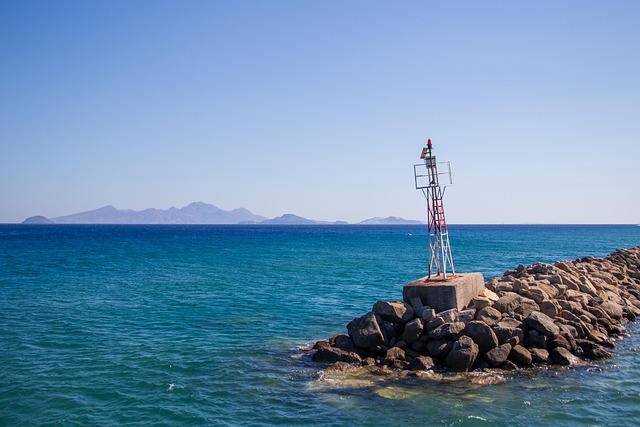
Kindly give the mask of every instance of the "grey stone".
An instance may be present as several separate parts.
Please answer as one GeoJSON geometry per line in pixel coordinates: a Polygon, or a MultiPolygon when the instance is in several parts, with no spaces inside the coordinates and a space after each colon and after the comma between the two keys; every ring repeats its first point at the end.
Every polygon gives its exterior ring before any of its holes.
{"type": "Polygon", "coordinates": [[[353,341],[349,336],[343,334],[335,335],[335,347],[339,348],[346,351],[358,352],[358,348],[353,341]]]}
{"type": "Polygon", "coordinates": [[[524,342],[528,347],[535,347],[545,349],[547,348],[547,340],[545,336],[534,330],[529,330],[526,335],[524,342]]]}
{"type": "Polygon", "coordinates": [[[442,325],[446,323],[442,317],[437,316],[431,320],[427,325],[427,330],[431,331],[442,325]]]}
{"type": "Polygon", "coordinates": [[[409,302],[415,313],[420,313],[424,307],[423,303],[422,303],[421,299],[416,297],[417,298],[411,298],[409,302]]]}
{"type": "Polygon", "coordinates": [[[421,312],[419,318],[420,316],[423,320],[423,321],[428,323],[429,322],[435,318],[436,316],[435,310],[429,307],[424,307],[421,312]]]}
{"type": "Polygon", "coordinates": [[[411,345],[411,349],[412,349],[420,354],[428,354],[428,344],[423,341],[419,340],[414,342],[411,345]]]}
{"type": "Polygon", "coordinates": [[[524,325],[535,330],[540,333],[548,337],[553,338],[557,336],[560,332],[558,327],[553,321],[550,317],[540,312],[534,311],[527,316],[523,321],[524,325]]]}
{"type": "Polygon", "coordinates": [[[356,346],[363,348],[369,348],[384,344],[386,338],[381,329],[376,315],[370,312],[353,320],[347,325],[347,329],[356,346]]]}
{"type": "Polygon", "coordinates": [[[583,350],[585,357],[596,360],[610,358],[611,354],[602,346],[591,341],[582,339],[580,340],[576,340],[579,347],[583,350]]]}
{"type": "Polygon", "coordinates": [[[474,341],[470,337],[462,336],[453,344],[452,348],[444,362],[444,366],[450,369],[463,372],[469,370],[473,364],[479,352],[478,347],[474,341]]]}

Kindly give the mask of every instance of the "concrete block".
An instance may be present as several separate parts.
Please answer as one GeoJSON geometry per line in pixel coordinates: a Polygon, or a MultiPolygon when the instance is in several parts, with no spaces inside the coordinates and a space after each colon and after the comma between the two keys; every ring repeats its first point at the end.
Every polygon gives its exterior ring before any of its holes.
{"type": "Polygon", "coordinates": [[[446,281],[439,277],[433,278],[423,277],[404,286],[403,291],[403,297],[404,301],[409,302],[413,298],[418,298],[422,301],[423,305],[431,307],[439,312],[455,308],[460,311],[471,304],[473,298],[477,296],[484,288],[484,279],[481,273],[474,272],[472,273],[464,273],[453,276],[449,276],[446,281]]]}

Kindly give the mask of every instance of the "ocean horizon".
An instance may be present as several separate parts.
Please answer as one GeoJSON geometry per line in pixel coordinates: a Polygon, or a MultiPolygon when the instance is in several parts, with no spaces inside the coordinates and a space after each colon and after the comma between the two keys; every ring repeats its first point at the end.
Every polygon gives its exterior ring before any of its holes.
{"type": "MultiPolygon", "coordinates": [[[[563,369],[536,369],[486,375],[389,380],[378,378],[326,375],[323,365],[312,363],[305,349],[317,341],[345,331],[346,323],[369,310],[377,300],[401,300],[403,285],[426,274],[427,244],[426,225],[359,225],[355,224],[271,225],[252,224],[216,225],[40,225],[0,224],[0,425],[105,426],[146,425],[390,425],[541,426],[637,425],[640,421],[640,329],[637,323],[628,324],[629,335],[619,340],[611,360],[563,369]]],[[[635,224],[449,224],[449,231],[456,272],[479,271],[487,280],[519,265],[607,255],[618,248],[640,246],[640,228],[635,224]]]]}

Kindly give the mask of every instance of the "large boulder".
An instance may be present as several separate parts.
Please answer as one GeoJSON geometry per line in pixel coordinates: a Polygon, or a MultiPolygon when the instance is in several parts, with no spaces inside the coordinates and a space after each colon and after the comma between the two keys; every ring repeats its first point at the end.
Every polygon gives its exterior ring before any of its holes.
{"type": "Polygon", "coordinates": [[[483,354],[492,349],[498,346],[499,343],[497,338],[491,327],[481,321],[476,320],[468,323],[462,333],[466,336],[470,337],[478,346],[480,354],[483,354]]]}
{"type": "Polygon", "coordinates": [[[499,366],[506,361],[511,351],[512,347],[510,344],[503,344],[494,348],[487,352],[483,357],[487,362],[490,366],[494,368],[499,366]]]}
{"type": "Polygon", "coordinates": [[[434,362],[432,358],[427,356],[420,356],[415,358],[411,361],[409,366],[411,371],[425,371],[430,369],[434,366],[434,362]]]}
{"type": "Polygon", "coordinates": [[[384,320],[394,323],[404,323],[410,320],[414,316],[414,311],[410,304],[399,301],[393,301],[389,302],[383,301],[379,301],[374,304],[372,311],[384,320]]]}
{"type": "Polygon", "coordinates": [[[533,311],[538,311],[539,307],[534,300],[522,296],[514,292],[505,292],[492,306],[503,314],[508,314],[517,313],[526,316],[533,311]]]}
{"type": "Polygon", "coordinates": [[[499,323],[502,318],[502,315],[500,311],[492,307],[485,307],[479,310],[476,314],[476,320],[482,321],[490,326],[495,326],[499,323]]]}
{"type": "Polygon", "coordinates": [[[386,340],[385,334],[381,328],[379,319],[372,311],[362,316],[354,319],[347,325],[348,332],[357,347],[366,349],[385,344],[386,340]]]}
{"type": "Polygon", "coordinates": [[[458,334],[464,330],[465,324],[461,322],[455,322],[451,323],[446,323],[430,331],[429,331],[428,337],[434,340],[439,340],[453,336],[458,334]]]}
{"type": "Polygon", "coordinates": [[[434,341],[427,342],[427,349],[430,356],[440,359],[444,358],[448,355],[451,350],[453,346],[453,342],[448,340],[438,340],[434,341]]]}
{"type": "Polygon", "coordinates": [[[579,359],[575,356],[568,350],[564,348],[560,347],[555,347],[551,352],[551,358],[555,364],[562,365],[574,365],[579,363],[579,359]]]}
{"type": "Polygon", "coordinates": [[[555,324],[551,318],[543,313],[537,311],[533,311],[522,321],[525,326],[535,330],[540,333],[550,338],[555,338],[560,332],[559,327],[555,324]]]}
{"type": "Polygon", "coordinates": [[[518,366],[526,366],[531,365],[532,361],[532,356],[530,352],[524,347],[520,345],[517,345],[512,348],[508,358],[518,366]]]}
{"type": "Polygon", "coordinates": [[[324,347],[319,349],[313,354],[312,359],[315,362],[324,363],[328,363],[343,362],[355,364],[361,363],[362,361],[361,357],[356,353],[343,350],[338,348],[330,347],[324,347]]]}
{"type": "Polygon", "coordinates": [[[404,331],[402,336],[402,340],[409,344],[410,344],[417,340],[420,336],[423,331],[424,326],[423,322],[420,318],[416,318],[405,325],[404,331]]]}
{"type": "Polygon", "coordinates": [[[600,304],[600,308],[610,317],[613,319],[620,320],[622,319],[624,314],[623,307],[616,303],[612,301],[605,301],[600,304]]]}
{"type": "Polygon", "coordinates": [[[462,336],[453,344],[452,348],[444,362],[444,366],[450,369],[463,372],[469,370],[473,364],[479,352],[478,346],[470,337],[462,336]]]}

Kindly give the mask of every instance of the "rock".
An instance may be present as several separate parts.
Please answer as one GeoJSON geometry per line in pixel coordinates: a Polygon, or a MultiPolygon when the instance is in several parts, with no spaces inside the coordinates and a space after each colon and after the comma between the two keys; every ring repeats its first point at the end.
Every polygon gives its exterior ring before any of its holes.
{"type": "Polygon", "coordinates": [[[451,323],[446,323],[436,328],[428,333],[429,338],[435,340],[439,340],[453,336],[458,334],[464,330],[465,324],[461,322],[455,322],[451,323]]]}
{"type": "Polygon", "coordinates": [[[576,341],[578,346],[583,350],[585,357],[596,360],[610,358],[611,354],[602,346],[591,341],[581,339],[576,341]]]}
{"type": "Polygon", "coordinates": [[[357,352],[359,351],[357,347],[350,337],[343,334],[339,334],[334,337],[335,347],[346,351],[357,352]]]}
{"type": "Polygon", "coordinates": [[[426,325],[427,324],[436,317],[436,314],[434,309],[428,307],[424,307],[419,316],[421,318],[422,318],[426,325]]]}
{"type": "Polygon", "coordinates": [[[356,364],[357,363],[361,363],[362,360],[358,354],[354,352],[349,352],[338,348],[332,347],[327,348],[320,348],[314,353],[312,357],[312,361],[322,363],[328,363],[343,362],[356,364]]]}
{"type": "Polygon", "coordinates": [[[551,358],[555,364],[568,366],[577,364],[579,361],[579,359],[573,355],[570,351],[564,348],[560,347],[555,347],[551,352],[551,358]]]}
{"type": "Polygon", "coordinates": [[[549,316],[537,311],[534,311],[527,316],[523,321],[523,324],[527,327],[531,328],[544,335],[548,337],[553,338],[557,336],[560,332],[558,327],[549,316]]]}
{"type": "Polygon", "coordinates": [[[477,320],[468,323],[462,332],[466,336],[470,337],[478,346],[481,355],[498,346],[498,339],[490,326],[483,322],[477,320]]]}
{"type": "Polygon", "coordinates": [[[526,366],[531,365],[532,361],[532,356],[530,352],[524,347],[520,345],[515,345],[511,350],[508,357],[514,363],[519,366],[526,366]]]}
{"type": "Polygon", "coordinates": [[[434,366],[434,362],[432,358],[427,356],[420,356],[413,359],[410,363],[410,371],[425,371],[430,369],[434,366]]]}
{"type": "Polygon", "coordinates": [[[547,340],[545,336],[535,330],[529,330],[526,335],[524,342],[527,347],[535,347],[545,349],[547,348],[547,340]]]}
{"type": "Polygon", "coordinates": [[[476,312],[476,320],[482,321],[490,326],[495,326],[499,323],[502,318],[500,311],[492,307],[486,307],[476,312]]]}
{"type": "Polygon", "coordinates": [[[557,317],[558,313],[558,306],[554,301],[550,300],[545,300],[540,303],[539,302],[539,307],[540,311],[551,318],[557,317]]]}
{"type": "Polygon", "coordinates": [[[521,295],[528,298],[532,299],[535,303],[540,303],[545,300],[549,300],[549,296],[541,289],[537,287],[531,287],[529,288],[521,291],[521,295]]]}
{"type": "Polygon", "coordinates": [[[526,316],[533,311],[538,311],[539,309],[538,305],[532,299],[524,297],[514,292],[504,292],[506,293],[494,303],[492,307],[504,314],[508,314],[517,313],[526,316]]]}
{"type": "Polygon", "coordinates": [[[324,348],[328,348],[332,347],[330,342],[328,341],[330,340],[319,340],[321,341],[317,341],[312,348],[315,350],[317,349],[324,348]]]}
{"type": "Polygon", "coordinates": [[[446,340],[438,340],[434,341],[427,342],[427,347],[429,355],[436,358],[441,359],[445,358],[451,350],[453,346],[453,342],[446,340]]]}
{"type": "Polygon", "coordinates": [[[517,370],[519,369],[517,365],[514,363],[508,360],[507,359],[500,367],[501,369],[510,371],[517,370]]]}
{"type": "Polygon", "coordinates": [[[398,347],[391,347],[387,352],[385,357],[385,361],[387,362],[391,362],[391,363],[397,360],[404,360],[406,356],[404,350],[398,347]]]}
{"type": "Polygon", "coordinates": [[[444,362],[444,366],[450,369],[457,371],[464,372],[470,369],[478,355],[478,347],[474,341],[470,337],[462,336],[453,344],[452,348],[444,362]]]}
{"type": "Polygon", "coordinates": [[[402,336],[402,340],[409,344],[410,344],[417,340],[423,331],[424,324],[420,318],[416,318],[405,325],[404,331],[402,336]]]}
{"type": "Polygon", "coordinates": [[[544,349],[534,347],[528,349],[531,355],[533,364],[534,363],[542,363],[546,364],[550,363],[550,355],[548,351],[544,349]]]}
{"type": "Polygon", "coordinates": [[[488,351],[483,357],[491,367],[497,367],[506,361],[511,351],[512,347],[510,344],[503,344],[488,351]]]}
{"type": "Polygon", "coordinates": [[[426,343],[420,340],[416,341],[411,344],[411,349],[412,349],[420,354],[428,354],[428,347],[426,343]]]}
{"type": "Polygon", "coordinates": [[[446,322],[444,323],[452,323],[457,321],[458,314],[458,310],[455,308],[441,312],[436,315],[440,317],[446,322]]]}
{"type": "Polygon", "coordinates": [[[386,338],[381,329],[377,317],[372,311],[351,321],[347,326],[347,328],[349,335],[357,346],[364,349],[373,347],[384,344],[386,342],[386,338]]]}
{"type": "Polygon", "coordinates": [[[442,325],[446,323],[442,317],[437,316],[431,320],[427,325],[427,331],[431,331],[442,325]]]}
{"type": "Polygon", "coordinates": [[[476,296],[472,301],[474,306],[476,310],[480,310],[486,307],[490,307],[492,305],[492,301],[488,298],[484,296],[476,296]]]}
{"type": "Polygon", "coordinates": [[[600,307],[610,318],[618,320],[622,320],[623,316],[623,307],[618,304],[614,302],[610,301],[606,301],[602,303],[601,302],[600,307]]]}
{"type": "Polygon", "coordinates": [[[409,302],[414,311],[414,313],[419,313],[423,310],[424,306],[421,300],[422,299],[415,297],[417,298],[411,298],[409,302]]]}
{"type": "Polygon", "coordinates": [[[414,310],[409,304],[399,301],[393,301],[389,302],[379,301],[373,305],[372,312],[378,315],[383,319],[397,324],[406,322],[412,318],[414,314],[414,310]]]}
{"type": "Polygon", "coordinates": [[[460,311],[458,315],[456,320],[457,322],[461,322],[466,324],[473,320],[477,311],[474,309],[465,309],[467,310],[460,311]]]}
{"type": "Polygon", "coordinates": [[[497,326],[492,328],[498,340],[499,344],[503,344],[513,337],[518,337],[520,343],[524,338],[524,331],[521,326],[523,325],[514,319],[510,318],[508,321],[503,321],[499,322],[497,326]]]}

